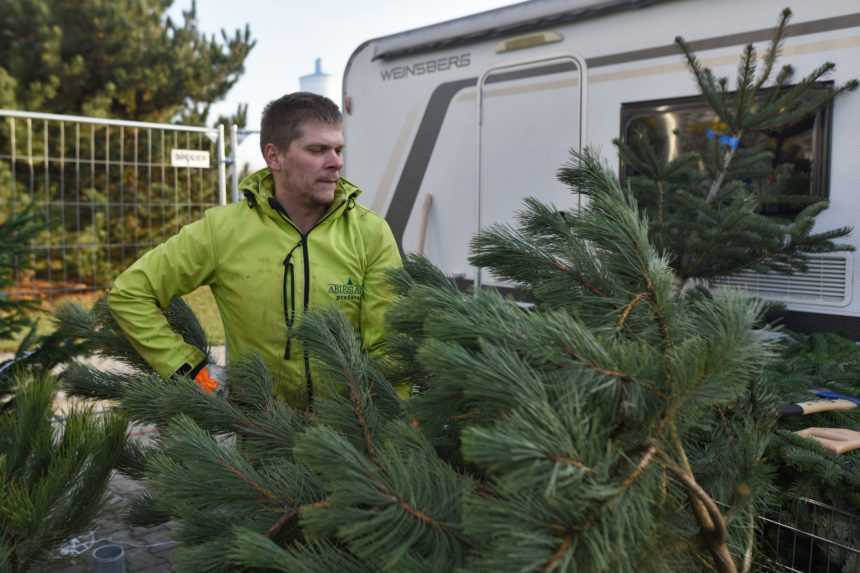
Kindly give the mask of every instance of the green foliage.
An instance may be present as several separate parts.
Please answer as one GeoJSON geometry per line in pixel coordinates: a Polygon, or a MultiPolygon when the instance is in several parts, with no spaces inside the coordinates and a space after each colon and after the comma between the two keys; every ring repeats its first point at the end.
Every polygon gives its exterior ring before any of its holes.
{"type": "MultiPolygon", "coordinates": [[[[600,454],[619,457],[634,460],[653,445],[658,448],[656,465],[688,487],[692,484],[676,472],[687,466],[697,483],[716,499],[732,508],[727,510],[728,547],[737,560],[753,547],[743,534],[771,492],[772,474],[762,459],[773,423],[772,398],[759,382],[762,367],[772,353],[770,345],[752,332],[760,319],[762,306],[738,295],[705,296],[696,290],[678,296],[668,262],[649,244],[647,223],[638,216],[633,198],[593,156],[585,154],[570,173],[574,191],[590,196],[587,215],[571,215],[531,202],[521,216],[519,227],[492,226],[474,240],[472,263],[491,268],[496,275],[528,288],[541,312],[563,307],[575,320],[563,316],[548,330],[564,335],[566,352],[603,375],[629,377],[622,394],[608,382],[601,388],[607,395],[590,388],[562,427],[587,426],[569,435],[583,435],[579,448],[602,446],[600,454]],[[588,436],[599,428],[609,433],[588,436]],[[617,404],[615,412],[600,405],[617,404]]],[[[654,522],[650,525],[644,518],[632,527],[640,537],[614,546],[634,545],[641,548],[634,561],[657,550],[658,539],[667,547],[690,545],[683,532],[696,531],[696,521],[683,525],[678,516],[697,502],[678,505],[683,488],[646,510],[630,508],[627,514],[649,516],[654,522]]],[[[533,346],[538,360],[553,346],[547,336],[525,331],[501,314],[497,317],[486,316],[445,331],[471,335],[480,346],[508,336],[507,348],[528,359],[533,346]]],[[[478,386],[470,380],[503,362],[496,355],[485,363],[456,371],[451,383],[467,396],[478,386]]],[[[571,405],[551,404],[518,424],[523,428],[571,412],[571,405]]],[[[657,571],[701,567],[694,552],[679,554],[682,563],[671,563],[652,557],[657,571]]],[[[604,563],[596,560],[579,564],[586,570],[622,570],[628,565],[604,563]]],[[[499,449],[513,440],[509,433],[498,436],[499,449]]],[[[474,408],[481,411],[488,402],[483,393],[474,408]]],[[[535,403],[524,396],[514,396],[514,404],[535,403]]],[[[505,379],[524,379],[524,373],[513,371],[505,379]]],[[[560,437],[549,435],[546,443],[560,443],[560,437]]],[[[487,418],[505,418],[503,413],[486,413],[487,418]]],[[[549,323],[538,314],[531,315],[531,320],[549,323]]],[[[559,365],[553,362],[544,367],[553,372],[559,365]]],[[[581,377],[574,386],[590,386],[581,377]]],[[[713,546],[706,551],[716,560],[713,546]]]]}
{"type": "MultiPolygon", "coordinates": [[[[516,262],[526,260],[535,277],[536,309],[522,309],[492,291],[464,294],[424,259],[412,258],[393,279],[402,298],[387,317],[394,336],[385,361],[370,360],[346,318],[331,309],[309,313],[297,330],[323,384],[338,391],[318,398],[312,411],[296,411],[271,396],[272,378],[258,358],[235,362],[228,371],[229,399],[202,394],[192,382],[71,368],[68,386],[86,395],[118,398],[132,419],[162,426],[160,447],[142,454],[149,494],[135,505],[138,524],[169,517],[178,523],[177,568],[182,571],[232,571],[251,566],[278,570],[417,571],[700,571],[706,566],[725,572],[752,550],[749,525],[771,492],[772,473],[762,461],[774,419],[771,396],[759,386],[762,367],[772,354],[772,343],[754,332],[763,305],[734,293],[709,298],[696,291],[676,293],[669,264],[648,242],[648,228],[633,199],[592,155],[583,155],[582,186],[593,190],[588,208],[569,216],[531,201],[516,227],[495,226],[475,239],[473,261],[500,275],[526,277],[516,262]],[[391,384],[405,380],[418,382],[421,390],[408,402],[400,402],[391,384]],[[524,257],[539,245],[553,246],[539,263],[524,257]]],[[[97,351],[123,358],[142,372],[142,365],[127,355],[116,331],[98,329],[97,351]]],[[[188,314],[177,318],[175,329],[193,320],[188,314]]]]}
{"type": "MultiPolygon", "coordinates": [[[[788,497],[806,497],[822,501],[860,515],[860,475],[856,472],[860,458],[860,450],[835,456],[811,440],[794,436],[793,432],[809,427],[860,428],[860,408],[854,410],[822,412],[804,416],[789,417],[780,419],[778,449],[774,455],[779,457],[784,465],[782,473],[783,489],[788,497]]],[[[785,404],[815,400],[814,389],[826,389],[860,398],[860,349],[855,342],[834,334],[818,334],[806,337],[798,336],[782,351],[781,359],[773,363],[766,372],[772,386],[785,404]]],[[[854,534],[860,542],[860,526],[854,534]]]]}
{"type": "Polygon", "coordinates": [[[0,220],[0,340],[8,340],[31,323],[26,314],[38,305],[35,301],[10,298],[6,291],[14,285],[16,269],[19,272],[26,269],[27,258],[25,256],[27,249],[34,237],[45,228],[44,223],[36,219],[31,210],[26,210],[0,220]]]}
{"type": "MultiPolygon", "coordinates": [[[[248,27],[209,38],[198,29],[196,3],[176,22],[166,16],[171,0],[87,0],[71,2],[60,0],[7,0],[0,9],[0,108],[170,123],[207,124],[211,104],[223,99],[244,72],[244,63],[255,43],[248,27]]],[[[213,206],[218,170],[197,170],[176,177],[174,171],[137,165],[142,163],[169,164],[170,147],[189,147],[214,152],[214,146],[199,133],[196,140],[176,133],[158,136],[158,131],[66,124],[63,136],[57,122],[33,122],[32,130],[25,121],[0,121],[0,151],[11,159],[0,163],[0,219],[35,202],[40,215],[57,224],[37,237],[40,246],[65,248],[37,251],[33,265],[37,279],[52,279],[60,289],[109,285],[115,275],[148,248],[154,246],[203,213],[203,206],[213,206]],[[92,160],[92,169],[81,168],[72,179],[71,168],[55,158],[92,160]],[[96,158],[110,161],[110,166],[96,168],[96,158]]],[[[235,117],[226,119],[246,120],[247,106],[240,106],[235,117]]]]}
{"type": "MultiPolygon", "coordinates": [[[[754,263],[742,252],[749,244],[724,236],[732,264],[793,266],[801,250],[832,249],[843,229],[823,237],[809,233],[820,204],[788,224],[758,216],[759,197],[741,183],[759,171],[765,155],[728,152],[715,143],[711,159],[684,156],[665,166],[645,149],[628,151],[640,171],[672,184],[660,200],[679,200],[677,210],[660,211],[660,202],[639,201],[642,179],[625,186],[590,152],[578,154],[560,174],[573,193],[588,195],[588,205],[574,214],[529,199],[516,225],[492,225],[473,239],[471,263],[526,290],[535,304],[527,309],[488,289],[466,294],[425,259],[411,257],[392,280],[401,298],[386,318],[391,335],[384,359],[368,358],[348,321],[333,309],[309,312],[296,331],[330,394],[318,396],[311,411],[297,411],[272,397],[272,377],[257,357],[231,363],[228,399],[202,394],[191,381],[140,376],[147,368],[112,328],[88,338],[99,353],[120,357],[136,371],[126,375],[71,368],[67,381],[80,394],[118,398],[133,419],[161,426],[162,442],[152,451],[129,453],[130,466],[145,476],[150,495],[135,504],[140,524],[170,518],[179,523],[178,571],[232,571],[255,568],[289,571],[539,571],[736,572],[754,557],[756,517],[768,508],[782,479],[783,459],[773,455],[793,437],[775,433],[777,397],[763,371],[778,351],[763,322],[764,304],[741,294],[678,288],[680,281],[714,275],[687,273],[660,230],[685,209],[724,229],[734,225],[764,241],[761,260],[754,263]],[[415,396],[402,403],[391,386],[404,381],[415,385],[415,396]],[[779,234],[794,250],[771,252],[767,238],[779,234]]],[[[758,93],[771,75],[781,39],[780,31],[758,76],[755,54],[748,48],[741,63],[739,96],[727,96],[727,84],[688,58],[707,99],[730,127],[750,130],[778,125],[778,116],[758,109],[758,93]]],[[[775,101],[793,117],[812,110],[801,92],[788,87],[775,101]]],[[[715,253],[711,262],[695,268],[727,272],[715,253]]],[[[175,329],[194,322],[192,316],[176,314],[175,329]]],[[[781,72],[776,83],[787,86],[788,72],[781,72]]]]}
{"type": "MultiPolygon", "coordinates": [[[[107,400],[115,400],[121,396],[120,389],[139,383],[146,389],[149,379],[158,380],[158,375],[142,358],[123,334],[109,310],[106,301],[102,298],[90,312],[75,304],[63,305],[55,315],[56,330],[48,336],[50,341],[63,341],[88,353],[96,353],[125,367],[124,372],[99,375],[99,371],[80,363],[70,363],[63,373],[64,386],[71,392],[84,397],[107,400]]],[[[208,355],[210,349],[206,334],[189,307],[180,297],[173,300],[164,313],[170,325],[187,342],[208,355]]],[[[148,407],[147,421],[161,421],[169,419],[169,414],[160,414],[156,404],[148,407]]],[[[47,344],[52,348],[56,344],[47,344]]]]}
{"type": "Polygon", "coordinates": [[[71,407],[59,421],[55,419],[52,410],[56,389],[56,383],[49,378],[22,376],[0,378],[0,384],[14,395],[15,408],[4,408],[0,416],[0,486],[4,492],[0,500],[0,571],[15,573],[27,571],[36,564],[49,558],[52,548],[71,535],[78,532],[91,521],[100,507],[109,477],[125,441],[126,419],[118,414],[98,415],[89,408],[71,407]]]}
{"type": "MultiPolygon", "coordinates": [[[[36,339],[33,328],[21,343],[16,358],[0,362],[0,492],[0,572],[20,573],[49,558],[54,547],[71,535],[78,532],[92,520],[100,506],[108,481],[125,443],[126,419],[121,415],[111,414],[99,415],[90,408],[66,405],[60,416],[55,416],[56,380],[48,374],[54,366],[86,350],[86,344],[57,336],[36,339]]],[[[0,288],[8,288],[13,282],[12,269],[20,267],[29,241],[46,226],[27,210],[0,222],[0,288]]],[[[0,337],[8,338],[28,322],[24,313],[34,305],[7,299],[0,299],[0,337]]]]}
{"type": "MultiPolygon", "coordinates": [[[[669,253],[671,266],[682,283],[690,279],[708,279],[748,270],[776,270],[782,272],[805,270],[805,255],[850,250],[854,247],[835,242],[852,231],[846,227],[812,233],[816,218],[829,204],[807,193],[810,181],[799,182],[789,164],[775,167],[773,150],[767,147],[768,137],[785,133],[843,93],[858,88],[856,79],[831,89],[821,89],[819,83],[833,71],[835,65],[827,62],[796,82],[790,65],[775,72],[790,14],[786,8],[765,55],[761,59],[753,45],[748,45],[741,56],[733,91],[726,77],[719,78],[703,65],[680,36],[677,41],[704,99],[717,117],[712,136],[701,153],[682,153],[664,160],[655,153],[655,141],[643,130],[627,141],[615,140],[623,164],[635,173],[626,180],[649,220],[649,236],[658,251],[669,253]],[[791,204],[798,214],[787,218],[767,214],[768,207],[778,204],[791,204]]],[[[570,184],[576,184],[576,164],[561,169],[560,178],[570,184]]]]}
{"type": "MultiPolygon", "coordinates": [[[[860,547],[860,475],[857,470],[860,465],[860,450],[835,455],[813,440],[798,436],[794,432],[811,427],[860,429],[860,408],[781,418],[767,454],[778,469],[777,481],[782,505],[790,511],[796,527],[827,532],[825,537],[849,547],[860,547]],[[837,509],[831,510],[797,500],[811,499],[837,509]]],[[[853,396],[860,396],[860,347],[853,341],[834,334],[817,334],[809,336],[792,335],[782,350],[779,359],[771,363],[766,371],[766,377],[782,403],[787,404],[816,400],[813,389],[827,389],[853,396]]],[[[830,543],[814,543],[810,548],[802,547],[802,551],[810,551],[802,558],[814,568],[840,568],[845,571],[853,571],[857,564],[856,557],[845,551],[836,550],[830,543]]],[[[777,547],[776,531],[765,531],[765,547],[777,547]]]]}
{"type": "MultiPolygon", "coordinates": [[[[186,400],[188,388],[163,380],[140,356],[120,330],[108,308],[105,300],[101,300],[88,311],[78,305],[68,304],[60,307],[54,317],[56,328],[28,358],[28,362],[49,369],[60,363],[66,363],[61,376],[64,388],[69,394],[88,399],[130,402],[137,405],[129,409],[132,418],[138,422],[166,425],[171,417],[179,413],[213,412],[213,403],[216,407],[224,403],[198,393],[191,393],[192,400],[186,400]],[[104,371],[70,359],[81,354],[97,354],[123,367],[121,371],[104,371]]],[[[188,342],[207,354],[210,350],[206,334],[191,310],[183,300],[178,298],[173,301],[165,312],[168,323],[188,342]]],[[[130,442],[121,453],[118,463],[122,472],[133,478],[142,478],[147,453],[130,442]]],[[[142,502],[135,510],[142,524],[149,524],[163,514],[142,502]]]]}
{"type": "Polygon", "coordinates": [[[179,119],[205,123],[210,105],[224,97],[243,73],[245,59],[254,45],[248,26],[231,34],[222,31],[220,39],[205,36],[197,27],[196,2],[183,16],[183,23],[177,23],[165,15],[173,0],[116,1],[112,0],[92,0],[70,3],[59,0],[7,0],[3,6],[3,18],[0,22],[0,101],[2,106],[37,111],[165,122],[179,119]]]}

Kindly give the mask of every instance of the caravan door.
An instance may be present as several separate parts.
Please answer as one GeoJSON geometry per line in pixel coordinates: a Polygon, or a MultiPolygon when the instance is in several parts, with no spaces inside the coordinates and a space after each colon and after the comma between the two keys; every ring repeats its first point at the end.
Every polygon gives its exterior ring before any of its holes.
{"type": "MultiPolygon", "coordinates": [[[[560,55],[493,65],[482,74],[477,85],[477,137],[476,232],[484,226],[495,223],[515,223],[517,211],[522,211],[524,198],[533,197],[562,209],[576,209],[579,200],[556,178],[557,171],[569,160],[571,149],[582,151],[586,136],[586,117],[587,71],[584,59],[574,55],[560,55]]],[[[485,282],[502,285],[498,279],[484,276],[485,282]]],[[[476,285],[482,282],[481,269],[476,269],[476,285]]]]}

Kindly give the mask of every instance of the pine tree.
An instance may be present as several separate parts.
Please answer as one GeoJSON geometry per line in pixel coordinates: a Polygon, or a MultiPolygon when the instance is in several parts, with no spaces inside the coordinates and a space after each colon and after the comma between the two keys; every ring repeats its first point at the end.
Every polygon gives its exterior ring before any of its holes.
{"type": "MultiPolygon", "coordinates": [[[[0,108],[165,123],[205,124],[212,121],[210,107],[225,97],[244,73],[244,64],[255,44],[248,26],[211,37],[199,29],[196,1],[177,21],[167,16],[173,0],[3,0],[0,7],[0,108]]],[[[145,151],[151,161],[162,162],[179,143],[153,130],[118,128],[92,131],[91,140],[75,138],[67,123],[64,138],[55,122],[32,127],[46,133],[28,144],[25,122],[0,121],[0,152],[12,161],[0,161],[0,219],[34,202],[45,218],[59,219],[59,224],[40,239],[54,246],[62,244],[83,255],[63,260],[65,288],[77,284],[107,283],[141,254],[138,249],[115,245],[147,245],[163,240],[191,218],[192,205],[212,204],[217,182],[217,170],[202,170],[194,175],[199,183],[185,185],[162,177],[144,177],[137,167],[129,168],[133,149],[135,166],[145,151]],[[87,153],[122,164],[119,170],[95,169],[78,184],[78,203],[92,203],[93,209],[46,205],[64,196],[64,162],[41,158],[82,157],[87,153]],[[181,193],[189,209],[165,209],[162,202],[175,202],[181,193]],[[128,195],[142,200],[129,203],[128,195]]],[[[49,251],[35,266],[36,279],[56,278],[54,271],[60,263],[49,251]]],[[[246,107],[239,105],[235,115],[218,118],[218,122],[246,119],[246,107]]],[[[187,144],[207,150],[209,142],[204,138],[187,144]]]]}
{"type": "Polygon", "coordinates": [[[16,573],[27,571],[36,564],[52,558],[51,551],[64,540],[83,529],[92,521],[101,505],[111,473],[125,442],[126,421],[122,415],[110,414],[101,416],[88,407],[69,408],[59,421],[53,413],[56,381],[45,375],[17,374],[13,376],[0,376],[0,398],[4,399],[0,413],[0,487],[3,493],[0,503],[0,572],[16,573]]]}
{"type": "MultiPolygon", "coordinates": [[[[708,131],[708,142],[704,152],[679,153],[677,157],[663,158],[656,151],[656,142],[641,130],[628,141],[615,140],[623,163],[634,174],[626,179],[650,221],[649,236],[658,250],[671,253],[670,263],[682,286],[690,279],[710,279],[747,270],[805,271],[805,255],[854,249],[850,245],[834,242],[852,232],[845,227],[814,233],[815,219],[829,204],[808,193],[809,182],[801,182],[800,195],[790,163],[775,167],[773,150],[768,148],[768,136],[789,132],[796,124],[847,91],[857,89],[857,79],[830,89],[820,89],[820,83],[836,68],[828,61],[798,81],[791,66],[777,66],[791,12],[787,8],[782,14],[774,36],[759,65],[759,55],[753,44],[747,45],[741,57],[733,90],[727,77],[717,78],[713,71],[703,65],[681,37],[676,39],[706,103],[718,118],[708,131]],[[768,206],[791,205],[793,217],[768,215],[768,206]]],[[[568,181],[568,170],[563,168],[561,178],[568,181]]]]}
{"type": "Polygon", "coordinates": [[[0,106],[35,111],[162,122],[178,120],[206,123],[210,105],[226,95],[244,71],[244,62],[254,45],[248,26],[229,35],[223,29],[220,38],[206,36],[198,29],[196,1],[183,15],[183,23],[177,23],[165,15],[173,0],[87,0],[70,3],[62,0],[6,0],[3,4],[3,17],[0,21],[0,106]]]}
{"type": "MultiPolygon", "coordinates": [[[[581,156],[575,192],[590,194],[590,206],[572,216],[531,200],[517,227],[494,226],[475,239],[473,261],[500,276],[531,286],[537,300],[534,310],[517,306],[491,290],[465,294],[425,260],[413,257],[394,279],[403,300],[388,315],[394,337],[385,362],[369,359],[347,320],[334,310],[310,313],[297,330],[321,375],[342,391],[316,400],[312,411],[296,411],[272,397],[272,378],[260,361],[252,358],[229,367],[229,400],[201,394],[190,380],[166,381],[146,376],[139,358],[125,361],[139,365],[138,373],[115,374],[73,367],[65,381],[87,395],[119,398],[132,419],[162,426],[161,444],[142,456],[150,496],[136,503],[138,521],[172,518],[178,522],[177,567],[185,571],[231,571],[247,567],[288,571],[745,571],[754,553],[753,522],[770,492],[771,471],[762,458],[774,422],[769,395],[759,385],[762,367],[772,354],[771,343],[752,329],[760,319],[763,305],[734,292],[707,298],[698,291],[677,294],[668,260],[654,249],[633,197],[592,155],[581,156]],[[410,401],[400,402],[391,385],[406,380],[421,389],[410,401]]],[[[101,353],[119,355],[127,343],[99,326],[101,353]]]]}
{"type": "MultiPolygon", "coordinates": [[[[71,407],[57,416],[53,410],[58,382],[48,374],[53,366],[86,349],[86,345],[66,342],[50,336],[37,346],[32,328],[14,358],[0,362],[0,511],[0,573],[23,573],[35,564],[50,558],[52,549],[72,534],[78,532],[92,520],[100,505],[112,470],[124,445],[126,422],[122,415],[110,414],[100,417],[89,407],[71,407]]],[[[27,212],[0,223],[0,288],[8,287],[12,281],[12,269],[28,262],[21,255],[28,240],[44,226],[27,212]]],[[[3,297],[0,301],[0,338],[8,339],[30,322],[27,313],[33,306],[3,297]]]]}
{"type": "MultiPolygon", "coordinates": [[[[775,438],[775,398],[762,374],[777,350],[763,319],[764,304],[739,293],[677,288],[689,279],[714,277],[744,268],[801,268],[803,252],[832,251],[847,229],[812,235],[812,221],[823,205],[811,206],[791,222],[762,217],[759,206],[783,192],[779,178],[757,185],[766,153],[744,147],[745,131],[781,124],[773,109],[800,117],[855,83],[807,100],[808,90],[791,88],[787,69],[763,101],[759,96],[774,68],[787,18],[786,14],[758,77],[753,49],[745,51],[737,97],[686,51],[691,68],[737,144],[727,150],[714,142],[703,173],[693,168],[695,157],[667,167],[648,155],[647,148],[621,145],[621,154],[640,173],[622,185],[592,153],[576,154],[559,175],[573,192],[589,198],[584,209],[573,213],[529,199],[517,226],[492,226],[474,238],[472,262],[528,292],[534,304],[527,309],[488,289],[466,294],[427,261],[413,256],[392,279],[402,299],[387,316],[391,335],[385,360],[370,359],[347,321],[333,310],[308,313],[297,331],[322,377],[340,392],[318,397],[311,411],[297,411],[272,397],[272,377],[254,356],[230,365],[228,399],[202,394],[191,381],[157,379],[116,330],[108,313],[97,311],[85,329],[79,316],[63,326],[106,356],[119,356],[134,371],[102,372],[79,366],[70,368],[64,381],[82,395],[118,399],[133,420],[159,425],[163,437],[152,450],[135,453],[129,471],[145,478],[149,493],[135,503],[133,521],[142,525],[173,518],[178,524],[180,571],[231,571],[249,568],[285,571],[749,571],[756,556],[756,517],[768,507],[781,477],[767,455],[785,443],[775,438]],[[725,258],[708,250],[704,239],[685,251],[671,233],[670,219],[683,213],[708,220],[713,237],[729,247],[725,258]],[[416,389],[412,399],[401,403],[391,386],[406,381],[416,389]],[[751,255],[750,235],[762,243],[751,255]]],[[[178,314],[173,327],[193,333],[193,316],[178,314]]],[[[821,70],[798,85],[814,81],[828,70],[821,70]]]]}

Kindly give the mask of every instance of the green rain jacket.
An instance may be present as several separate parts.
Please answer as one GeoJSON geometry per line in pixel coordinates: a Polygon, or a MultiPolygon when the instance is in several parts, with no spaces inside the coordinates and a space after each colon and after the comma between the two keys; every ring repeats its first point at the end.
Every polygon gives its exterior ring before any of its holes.
{"type": "Polygon", "coordinates": [[[326,215],[304,236],[273,200],[273,178],[266,168],[244,179],[240,186],[247,201],[207,210],[201,219],[182,228],[179,233],[145,254],[115,280],[108,297],[108,307],[136,349],[162,377],[169,377],[186,364],[194,368],[206,357],[171,330],[161,311],[174,297],[186,294],[203,285],[209,285],[219,308],[225,329],[228,361],[255,353],[261,355],[275,379],[275,393],[298,409],[308,406],[321,389],[311,373],[300,342],[288,336],[289,327],[298,325],[306,309],[333,305],[342,310],[360,333],[365,350],[376,351],[384,337],[384,312],[395,297],[386,279],[386,271],[401,264],[399,249],[385,220],[355,201],[361,190],[341,177],[337,185],[334,201],[326,215]]]}

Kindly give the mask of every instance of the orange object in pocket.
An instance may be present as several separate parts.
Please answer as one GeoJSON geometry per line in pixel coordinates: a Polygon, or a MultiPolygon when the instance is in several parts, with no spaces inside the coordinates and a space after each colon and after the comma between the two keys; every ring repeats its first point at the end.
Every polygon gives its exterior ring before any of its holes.
{"type": "Polygon", "coordinates": [[[195,378],[195,382],[202,390],[208,394],[215,392],[218,388],[219,384],[217,380],[211,376],[208,367],[203,367],[199,372],[195,378]]]}

